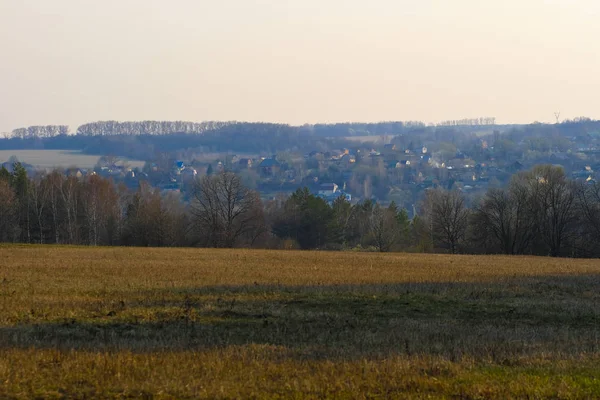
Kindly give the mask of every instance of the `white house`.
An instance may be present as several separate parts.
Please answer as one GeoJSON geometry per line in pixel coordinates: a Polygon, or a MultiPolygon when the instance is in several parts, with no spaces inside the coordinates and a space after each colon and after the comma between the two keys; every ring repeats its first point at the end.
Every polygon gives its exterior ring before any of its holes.
{"type": "Polygon", "coordinates": [[[327,183],[320,185],[320,186],[318,194],[321,195],[326,196],[330,196],[336,193],[337,193],[339,188],[337,184],[333,183],[327,183]]]}

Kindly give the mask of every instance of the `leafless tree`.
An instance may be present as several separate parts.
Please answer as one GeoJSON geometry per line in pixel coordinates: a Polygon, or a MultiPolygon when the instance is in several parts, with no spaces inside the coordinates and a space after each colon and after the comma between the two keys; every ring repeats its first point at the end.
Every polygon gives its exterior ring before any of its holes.
{"type": "Polygon", "coordinates": [[[580,212],[584,226],[584,230],[592,237],[593,237],[595,242],[600,243],[600,184],[593,183],[591,184],[581,184],[576,187],[577,203],[579,212],[580,212]]]}
{"type": "Polygon", "coordinates": [[[70,176],[63,180],[58,188],[66,214],[66,223],[67,227],[68,243],[73,244],[79,244],[78,223],[77,218],[79,211],[79,194],[80,182],[76,177],[70,176]]]}
{"type": "Polygon", "coordinates": [[[30,189],[31,204],[35,215],[38,227],[39,237],[39,243],[44,244],[44,233],[45,223],[44,212],[48,204],[49,188],[47,182],[43,179],[38,179],[31,182],[29,189],[30,189]]]}
{"type": "Polygon", "coordinates": [[[198,228],[205,234],[208,244],[214,247],[234,247],[243,236],[264,229],[264,217],[259,194],[242,186],[239,176],[229,172],[225,172],[212,176],[206,176],[196,182],[192,211],[198,228]]]}
{"type": "Polygon", "coordinates": [[[107,222],[111,216],[111,212],[115,209],[114,205],[118,198],[115,187],[112,181],[106,180],[96,175],[93,175],[83,182],[81,203],[88,233],[88,244],[96,246],[103,243],[107,243],[110,241],[106,236],[106,230],[107,222]]]}
{"type": "Polygon", "coordinates": [[[537,165],[530,171],[518,175],[513,184],[519,187],[524,193],[528,193],[531,204],[529,209],[535,220],[541,239],[547,247],[550,255],[554,257],[560,256],[565,245],[573,235],[576,218],[575,188],[573,182],[568,180],[563,169],[552,165],[537,165]]]}
{"type": "Polygon", "coordinates": [[[45,183],[48,189],[48,196],[49,206],[52,218],[52,228],[55,244],[60,243],[60,231],[61,219],[63,204],[60,200],[60,188],[62,187],[63,179],[63,174],[56,169],[44,178],[45,183]]]}
{"type": "Polygon", "coordinates": [[[100,204],[100,184],[99,180],[96,176],[92,176],[85,184],[82,199],[82,203],[88,230],[88,242],[90,245],[97,246],[99,242],[100,223],[101,219],[100,204]]]}
{"type": "Polygon", "coordinates": [[[520,185],[513,184],[508,190],[500,189],[493,189],[489,190],[476,208],[473,216],[477,239],[485,239],[486,233],[498,246],[500,251],[506,254],[523,254],[526,250],[536,234],[535,224],[531,213],[529,200],[527,194],[520,185]]]}
{"type": "Polygon", "coordinates": [[[390,209],[384,208],[377,204],[373,209],[370,218],[370,230],[373,240],[375,246],[379,252],[387,252],[391,250],[393,246],[397,243],[400,237],[400,231],[398,223],[396,219],[396,213],[390,209]]]}
{"type": "Polygon", "coordinates": [[[437,188],[427,191],[424,202],[424,206],[425,216],[430,227],[433,241],[445,244],[453,254],[458,252],[459,246],[464,239],[468,224],[469,210],[466,208],[464,195],[457,191],[449,191],[437,188]]]}
{"type": "Polygon", "coordinates": [[[124,184],[121,184],[116,187],[116,190],[111,193],[111,201],[107,208],[107,213],[108,217],[106,227],[106,233],[108,244],[113,245],[120,243],[121,238],[122,238],[125,226],[125,220],[128,203],[131,198],[130,192],[124,184]]]}

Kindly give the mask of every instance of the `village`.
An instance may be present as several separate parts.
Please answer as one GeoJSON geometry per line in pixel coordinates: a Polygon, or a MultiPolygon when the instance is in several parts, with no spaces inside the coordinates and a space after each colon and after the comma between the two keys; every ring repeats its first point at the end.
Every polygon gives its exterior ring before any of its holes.
{"type": "Polygon", "coordinates": [[[143,179],[164,190],[181,192],[185,196],[190,194],[196,177],[226,171],[238,173],[247,187],[257,190],[264,199],[271,199],[280,194],[289,194],[302,187],[307,187],[314,193],[331,202],[341,196],[354,203],[368,199],[384,204],[395,203],[411,212],[425,190],[431,188],[455,189],[472,196],[485,193],[490,188],[506,186],[513,175],[537,164],[561,165],[573,179],[595,182],[600,166],[600,135],[591,135],[583,141],[579,138],[573,138],[563,146],[531,151],[531,143],[527,141],[520,142],[508,148],[506,141],[497,140],[498,146],[490,145],[486,139],[479,139],[469,145],[469,151],[456,148],[452,144],[427,143],[405,146],[389,143],[377,146],[360,146],[322,151],[315,150],[305,154],[286,152],[270,155],[255,156],[228,154],[209,160],[173,160],[147,163],[142,171],[124,171],[118,167],[111,169],[106,167],[98,173],[111,174],[133,185],[136,180],[143,179]]]}
{"type": "MultiPolygon", "coordinates": [[[[120,157],[102,156],[93,168],[79,168],[75,166],[63,169],[66,175],[82,178],[90,174],[96,174],[135,189],[143,181],[166,192],[179,192],[183,200],[190,199],[197,177],[227,171],[236,172],[247,187],[258,191],[264,200],[272,199],[279,195],[288,195],[299,188],[306,187],[330,203],[341,196],[354,203],[368,199],[384,204],[394,202],[411,213],[427,188],[456,189],[471,197],[484,193],[491,188],[506,186],[513,175],[537,164],[561,165],[572,179],[595,182],[600,168],[600,133],[593,132],[584,136],[562,137],[558,140],[539,141],[535,138],[525,138],[517,142],[496,136],[462,140],[461,147],[451,143],[429,141],[409,142],[401,136],[387,138],[387,143],[366,142],[347,147],[315,150],[305,153],[287,151],[274,154],[244,154],[160,153],[152,160],[147,160],[143,167],[131,165],[120,157]]],[[[16,159],[12,159],[1,164],[10,172],[16,159]]],[[[23,163],[30,174],[41,172],[32,165],[23,163]]]]}

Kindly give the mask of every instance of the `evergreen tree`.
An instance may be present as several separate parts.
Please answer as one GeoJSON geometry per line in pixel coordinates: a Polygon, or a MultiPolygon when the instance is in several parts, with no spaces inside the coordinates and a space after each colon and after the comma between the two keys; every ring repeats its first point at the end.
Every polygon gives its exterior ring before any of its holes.
{"type": "Polygon", "coordinates": [[[310,193],[308,188],[299,189],[286,201],[282,213],[273,225],[272,230],[277,237],[286,239],[287,238],[296,240],[302,249],[311,249],[320,248],[329,242],[334,216],[333,210],[325,200],[310,193]]]}

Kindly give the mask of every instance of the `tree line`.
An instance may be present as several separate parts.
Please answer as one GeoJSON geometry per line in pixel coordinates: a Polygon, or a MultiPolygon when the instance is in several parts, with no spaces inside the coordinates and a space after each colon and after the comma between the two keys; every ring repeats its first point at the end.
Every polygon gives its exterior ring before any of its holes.
{"type": "Polygon", "coordinates": [[[353,205],[342,196],[330,204],[304,187],[291,195],[262,201],[258,193],[245,187],[238,176],[230,172],[203,176],[196,181],[192,199],[184,202],[177,193],[163,193],[142,182],[135,192],[96,175],[83,177],[67,176],[59,170],[30,178],[22,166],[16,162],[12,172],[0,168],[0,242],[73,244],[77,245],[239,247],[317,249],[331,250],[398,251],[490,254],[500,253],[582,257],[600,257],[600,184],[569,181],[561,167],[542,165],[515,175],[507,188],[490,190],[480,198],[467,198],[462,192],[438,188],[428,190],[419,207],[419,213],[411,219],[406,211],[392,203],[384,207],[368,199],[353,205]]]}
{"type": "Polygon", "coordinates": [[[478,118],[468,118],[457,120],[451,120],[443,121],[437,124],[439,126],[477,126],[496,125],[496,117],[480,117],[478,118]]]}
{"type": "Polygon", "coordinates": [[[77,128],[77,134],[89,136],[140,135],[166,135],[178,133],[191,134],[200,134],[226,126],[236,122],[217,122],[211,121],[199,123],[184,121],[128,121],[124,122],[112,121],[97,121],[99,122],[87,123],[82,125],[77,128]]]}
{"type": "MultiPolygon", "coordinates": [[[[112,121],[99,121],[80,125],[76,131],[76,135],[91,136],[111,136],[122,135],[126,136],[137,135],[166,135],[178,133],[189,134],[201,134],[211,130],[217,129],[235,122],[217,122],[211,121],[199,123],[184,121],[128,121],[124,122],[112,121]]],[[[25,139],[36,138],[46,138],[70,134],[69,126],[65,125],[48,125],[46,126],[33,126],[14,129],[11,136],[15,138],[25,139]]]]}
{"type": "Polygon", "coordinates": [[[45,138],[54,137],[60,135],[67,135],[69,132],[69,127],[66,125],[48,125],[46,126],[32,126],[25,128],[20,128],[12,130],[12,137],[21,139],[38,138],[45,138]]]}
{"type": "Polygon", "coordinates": [[[475,199],[469,208],[466,204],[467,200],[460,193],[437,190],[427,192],[424,204],[425,215],[430,226],[433,241],[452,252],[462,251],[480,253],[528,254],[556,256],[597,257],[600,253],[600,231],[597,227],[600,220],[600,186],[593,181],[589,182],[574,181],[567,178],[561,166],[539,165],[530,170],[514,175],[507,188],[490,190],[480,199],[475,199]]]}
{"type": "MultiPolygon", "coordinates": [[[[75,131],[76,135],[91,136],[120,136],[190,134],[204,134],[208,132],[217,131],[228,126],[235,125],[251,132],[257,126],[278,128],[281,124],[239,122],[231,121],[227,122],[209,121],[200,123],[185,121],[126,121],[122,122],[110,120],[86,123],[77,127],[75,131]]],[[[365,135],[385,135],[402,134],[413,130],[427,127],[426,123],[419,121],[391,121],[393,122],[361,123],[307,124],[296,127],[289,125],[284,126],[297,130],[300,134],[322,137],[331,137],[365,135]]],[[[15,138],[25,139],[32,138],[46,138],[69,134],[70,130],[68,125],[48,125],[46,126],[33,126],[14,129],[11,136],[15,138]]],[[[434,125],[439,126],[470,126],[495,125],[495,118],[477,118],[447,121],[434,125]]]]}

